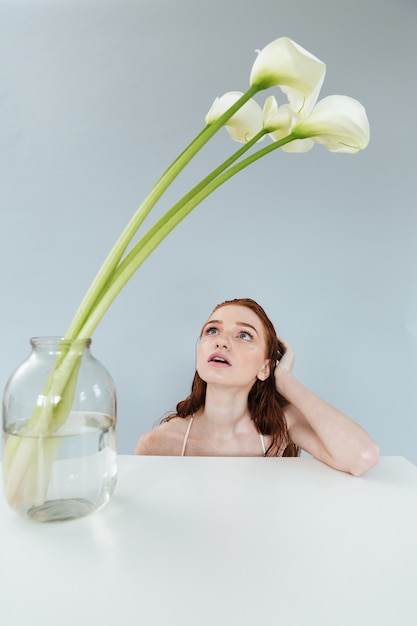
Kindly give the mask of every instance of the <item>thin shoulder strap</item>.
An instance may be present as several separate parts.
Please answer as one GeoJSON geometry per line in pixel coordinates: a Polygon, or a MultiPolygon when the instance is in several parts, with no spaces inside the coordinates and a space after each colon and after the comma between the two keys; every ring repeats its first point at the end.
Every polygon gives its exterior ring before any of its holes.
{"type": "Polygon", "coordinates": [[[263,456],[266,456],[266,448],[264,438],[262,433],[259,433],[262,447],[263,452],[263,456]]]}
{"type": "Polygon", "coordinates": [[[192,424],[193,420],[193,415],[190,419],[185,435],[183,443],[181,455],[182,457],[185,455],[185,451],[188,439],[192,424]]]}

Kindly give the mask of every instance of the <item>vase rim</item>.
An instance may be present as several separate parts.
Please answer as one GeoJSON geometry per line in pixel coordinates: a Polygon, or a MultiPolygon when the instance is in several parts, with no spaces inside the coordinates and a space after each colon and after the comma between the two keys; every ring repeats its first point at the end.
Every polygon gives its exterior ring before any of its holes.
{"type": "Polygon", "coordinates": [[[30,343],[32,346],[39,345],[59,345],[57,344],[66,345],[77,345],[82,344],[86,346],[86,347],[90,347],[92,342],[91,338],[82,338],[68,339],[64,337],[60,336],[35,336],[30,338],[30,343]]]}

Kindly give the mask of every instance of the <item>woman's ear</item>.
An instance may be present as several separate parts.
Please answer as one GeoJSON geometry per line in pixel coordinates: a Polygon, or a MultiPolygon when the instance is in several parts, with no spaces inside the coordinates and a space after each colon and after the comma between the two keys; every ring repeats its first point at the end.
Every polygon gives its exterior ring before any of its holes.
{"type": "Polygon", "coordinates": [[[259,380],[264,381],[269,377],[270,373],[270,366],[269,359],[265,360],[264,364],[261,369],[258,373],[257,377],[259,380]]]}

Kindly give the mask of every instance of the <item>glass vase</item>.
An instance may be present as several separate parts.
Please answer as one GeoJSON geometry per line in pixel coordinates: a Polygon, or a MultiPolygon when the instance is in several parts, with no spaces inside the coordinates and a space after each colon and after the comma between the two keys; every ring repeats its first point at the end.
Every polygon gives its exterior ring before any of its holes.
{"type": "Polygon", "coordinates": [[[4,494],[10,507],[30,519],[43,522],[79,518],[99,509],[107,503],[114,491],[117,476],[116,417],[116,396],[114,384],[107,370],[91,353],[91,339],[63,340],[58,337],[42,337],[30,339],[32,349],[28,358],[13,372],[6,385],[3,398],[3,484],[4,494]]]}

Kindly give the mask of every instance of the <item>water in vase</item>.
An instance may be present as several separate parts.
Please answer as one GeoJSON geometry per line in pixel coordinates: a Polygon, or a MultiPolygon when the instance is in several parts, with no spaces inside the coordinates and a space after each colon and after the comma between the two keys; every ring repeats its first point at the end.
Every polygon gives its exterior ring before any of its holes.
{"type": "Polygon", "coordinates": [[[17,458],[25,461],[20,472],[13,469],[13,479],[16,483],[16,476],[22,475],[22,482],[17,484],[10,484],[7,459],[3,459],[5,493],[10,505],[21,513],[37,521],[67,520],[80,517],[100,508],[109,500],[114,490],[117,476],[116,431],[115,419],[103,414],[92,412],[72,412],[64,425],[51,436],[36,437],[26,428],[28,420],[21,420],[10,425],[4,435],[8,439],[12,437],[23,451],[17,458]]]}

